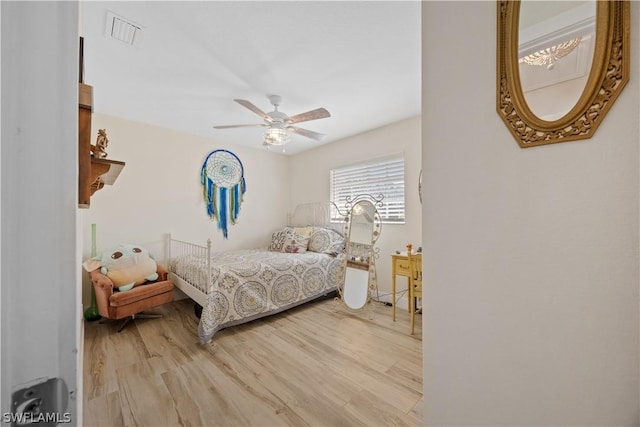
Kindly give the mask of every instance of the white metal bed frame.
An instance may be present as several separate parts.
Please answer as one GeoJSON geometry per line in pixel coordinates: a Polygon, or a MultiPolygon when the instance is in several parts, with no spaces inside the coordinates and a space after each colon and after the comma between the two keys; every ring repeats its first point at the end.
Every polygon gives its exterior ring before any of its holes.
{"type": "Polygon", "coordinates": [[[206,305],[206,292],[212,283],[207,283],[204,285],[199,284],[195,277],[197,273],[195,269],[189,272],[184,278],[171,271],[171,263],[172,257],[192,256],[197,256],[206,259],[207,267],[207,275],[209,282],[211,279],[211,250],[212,244],[211,239],[206,240],[208,245],[204,246],[193,243],[175,239],[174,240],[169,232],[166,236],[166,242],[165,247],[167,250],[166,258],[169,272],[169,280],[179,289],[194,301],[201,306],[206,305]]]}

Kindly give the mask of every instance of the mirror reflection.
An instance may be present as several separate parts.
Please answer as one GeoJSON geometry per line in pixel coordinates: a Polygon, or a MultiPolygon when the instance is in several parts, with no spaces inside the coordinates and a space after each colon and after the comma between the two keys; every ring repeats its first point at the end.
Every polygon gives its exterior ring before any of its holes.
{"type": "Polygon", "coordinates": [[[593,60],[595,43],[596,19],[596,0],[578,1],[551,1],[523,0],[520,2],[518,43],[519,70],[522,90],[527,104],[532,112],[542,120],[553,121],[565,116],[577,103],[586,87],[593,60]]]}
{"type": "Polygon", "coordinates": [[[373,226],[374,222],[375,207],[371,202],[365,201],[361,201],[354,205],[351,212],[349,239],[350,243],[370,245],[372,241],[373,226]]]}

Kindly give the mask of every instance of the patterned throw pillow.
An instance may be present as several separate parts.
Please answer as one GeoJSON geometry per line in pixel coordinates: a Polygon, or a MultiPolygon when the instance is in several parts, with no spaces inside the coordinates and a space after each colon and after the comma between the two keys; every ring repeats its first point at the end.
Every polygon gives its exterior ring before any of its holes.
{"type": "Polygon", "coordinates": [[[331,229],[319,227],[313,227],[313,229],[309,242],[308,250],[313,252],[324,253],[332,255],[336,255],[344,251],[345,239],[341,234],[331,229]]]}
{"type": "Polygon", "coordinates": [[[289,227],[285,227],[283,230],[277,231],[272,234],[271,244],[268,248],[269,251],[280,252],[284,252],[285,243],[290,239],[293,234],[293,228],[289,227]]]}
{"type": "Polygon", "coordinates": [[[307,251],[310,237],[299,234],[293,232],[286,240],[283,248],[283,252],[292,253],[304,253],[307,251]]]}
{"type": "Polygon", "coordinates": [[[270,246],[268,248],[269,251],[278,252],[299,253],[303,253],[307,251],[308,245],[312,231],[313,231],[312,227],[303,227],[295,228],[287,226],[280,230],[273,233],[270,246]]]}

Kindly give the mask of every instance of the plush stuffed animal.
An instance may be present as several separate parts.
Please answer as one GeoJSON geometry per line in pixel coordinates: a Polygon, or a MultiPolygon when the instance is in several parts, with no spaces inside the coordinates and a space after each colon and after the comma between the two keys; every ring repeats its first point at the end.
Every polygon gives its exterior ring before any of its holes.
{"type": "Polygon", "coordinates": [[[115,250],[104,252],[100,255],[83,262],[83,266],[89,273],[101,267],[101,273],[109,277],[116,287],[121,291],[127,291],[147,281],[154,281],[158,279],[157,268],[157,264],[150,256],[148,251],[139,246],[127,244],[121,244],[115,250]]]}

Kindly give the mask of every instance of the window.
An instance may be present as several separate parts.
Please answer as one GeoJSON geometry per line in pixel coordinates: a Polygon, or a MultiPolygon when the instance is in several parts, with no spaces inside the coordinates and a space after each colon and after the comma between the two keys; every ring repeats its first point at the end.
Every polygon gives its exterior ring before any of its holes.
{"type": "MultiPolygon", "coordinates": [[[[404,166],[404,156],[398,155],[391,157],[377,160],[370,162],[330,170],[330,198],[340,209],[344,206],[347,196],[354,197],[361,194],[369,194],[375,196],[382,194],[384,198],[382,207],[377,207],[383,222],[396,223],[404,223],[405,217],[404,185],[405,181],[404,166]]],[[[337,221],[340,219],[336,212],[332,212],[332,219],[337,221]]]]}

